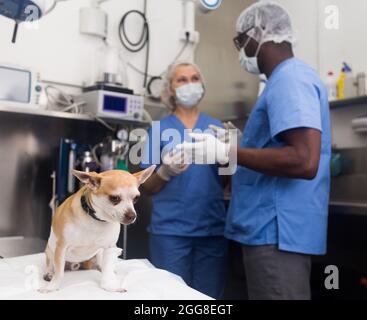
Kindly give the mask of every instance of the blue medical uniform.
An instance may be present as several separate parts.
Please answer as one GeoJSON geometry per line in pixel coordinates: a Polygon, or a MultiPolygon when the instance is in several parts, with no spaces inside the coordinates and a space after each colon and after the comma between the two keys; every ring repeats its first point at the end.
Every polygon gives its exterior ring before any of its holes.
{"type": "MultiPolygon", "coordinates": [[[[218,175],[218,165],[197,165],[191,164],[186,171],[168,181],[161,191],[152,197],[153,208],[150,225],[147,229],[150,233],[150,251],[152,263],[157,267],[168,270],[181,276],[187,284],[198,290],[215,298],[220,298],[223,290],[227,248],[227,240],[223,237],[226,215],[224,200],[222,177],[218,175]]],[[[154,127],[149,129],[147,141],[143,151],[141,168],[145,168],[153,164],[161,164],[160,154],[173,148],[184,141],[190,141],[189,137],[185,135],[185,126],[174,114],[161,119],[159,128],[154,127]],[[158,145],[154,144],[158,139],[158,145]]],[[[204,114],[200,113],[194,129],[207,130],[210,124],[222,126],[221,122],[204,114]]]]}
{"type": "Polygon", "coordinates": [[[284,61],[275,68],[268,81],[266,87],[252,111],[245,128],[241,143],[241,148],[278,148],[285,145],[279,138],[279,134],[287,130],[297,128],[311,128],[321,131],[321,155],[317,176],[312,180],[282,178],[269,176],[249,169],[239,165],[232,181],[232,197],[229,209],[225,233],[226,237],[246,245],[277,245],[280,250],[305,254],[326,254],[328,209],[330,177],[331,138],[328,99],[326,90],[317,73],[303,62],[295,58],[291,58],[284,61]]]}

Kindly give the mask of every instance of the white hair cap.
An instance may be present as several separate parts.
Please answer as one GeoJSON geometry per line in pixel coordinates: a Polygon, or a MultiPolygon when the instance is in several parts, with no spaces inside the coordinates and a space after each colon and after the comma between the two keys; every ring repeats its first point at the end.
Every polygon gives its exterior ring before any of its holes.
{"type": "Polygon", "coordinates": [[[247,35],[255,40],[260,44],[272,41],[276,43],[288,42],[294,45],[295,41],[295,38],[292,26],[290,15],[286,9],[279,4],[273,1],[259,1],[246,9],[242,12],[237,21],[236,30],[238,33],[242,33],[248,30],[247,35]]]}
{"type": "Polygon", "coordinates": [[[171,87],[172,79],[177,68],[181,66],[193,66],[198,72],[200,76],[201,81],[203,85],[204,91],[205,93],[205,86],[203,74],[201,72],[199,67],[195,64],[191,62],[185,61],[178,61],[170,65],[165,73],[163,81],[163,87],[161,95],[161,100],[164,105],[172,112],[174,111],[176,107],[176,103],[175,98],[171,89],[171,87]]]}

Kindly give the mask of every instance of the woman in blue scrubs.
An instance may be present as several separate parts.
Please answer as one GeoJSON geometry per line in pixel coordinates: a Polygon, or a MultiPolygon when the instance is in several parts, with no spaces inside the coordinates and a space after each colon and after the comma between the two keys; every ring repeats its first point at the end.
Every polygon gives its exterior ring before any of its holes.
{"type": "Polygon", "coordinates": [[[190,63],[176,63],[168,69],[162,96],[162,100],[172,113],[150,128],[146,145],[144,149],[141,167],[145,168],[156,163],[157,156],[153,151],[155,143],[159,145],[159,151],[158,161],[160,165],[155,173],[143,184],[143,190],[148,194],[152,195],[153,207],[151,222],[148,230],[150,234],[150,254],[152,263],[158,268],[164,269],[179,275],[189,286],[214,298],[221,298],[224,289],[227,248],[227,242],[224,237],[225,213],[223,182],[222,177],[218,175],[218,165],[202,165],[160,164],[160,155],[163,150],[168,151],[185,140],[185,129],[193,129],[208,130],[209,125],[223,126],[220,121],[200,112],[198,106],[205,93],[203,78],[197,66],[190,63]],[[166,139],[168,135],[172,139],[166,139]]]}

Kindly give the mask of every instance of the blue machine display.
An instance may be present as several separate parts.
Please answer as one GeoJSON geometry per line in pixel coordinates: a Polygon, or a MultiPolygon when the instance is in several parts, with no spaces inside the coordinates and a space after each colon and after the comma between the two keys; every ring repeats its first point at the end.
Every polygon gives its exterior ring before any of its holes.
{"type": "Polygon", "coordinates": [[[144,99],[142,96],[134,95],[130,93],[118,92],[107,90],[94,90],[92,91],[84,92],[82,97],[86,104],[85,111],[92,113],[98,117],[112,119],[124,119],[128,120],[141,121],[143,117],[144,105],[144,99]]]}

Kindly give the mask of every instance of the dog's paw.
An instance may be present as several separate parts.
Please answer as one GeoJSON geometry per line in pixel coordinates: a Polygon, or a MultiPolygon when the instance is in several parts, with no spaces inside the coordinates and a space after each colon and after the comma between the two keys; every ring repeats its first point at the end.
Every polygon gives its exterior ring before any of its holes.
{"type": "Polygon", "coordinates": [[[52,280],[53,274],[51,273],[47,273],[43,275],[43,279],[46,281],[48,281],[48,282],[52,280]]]}

